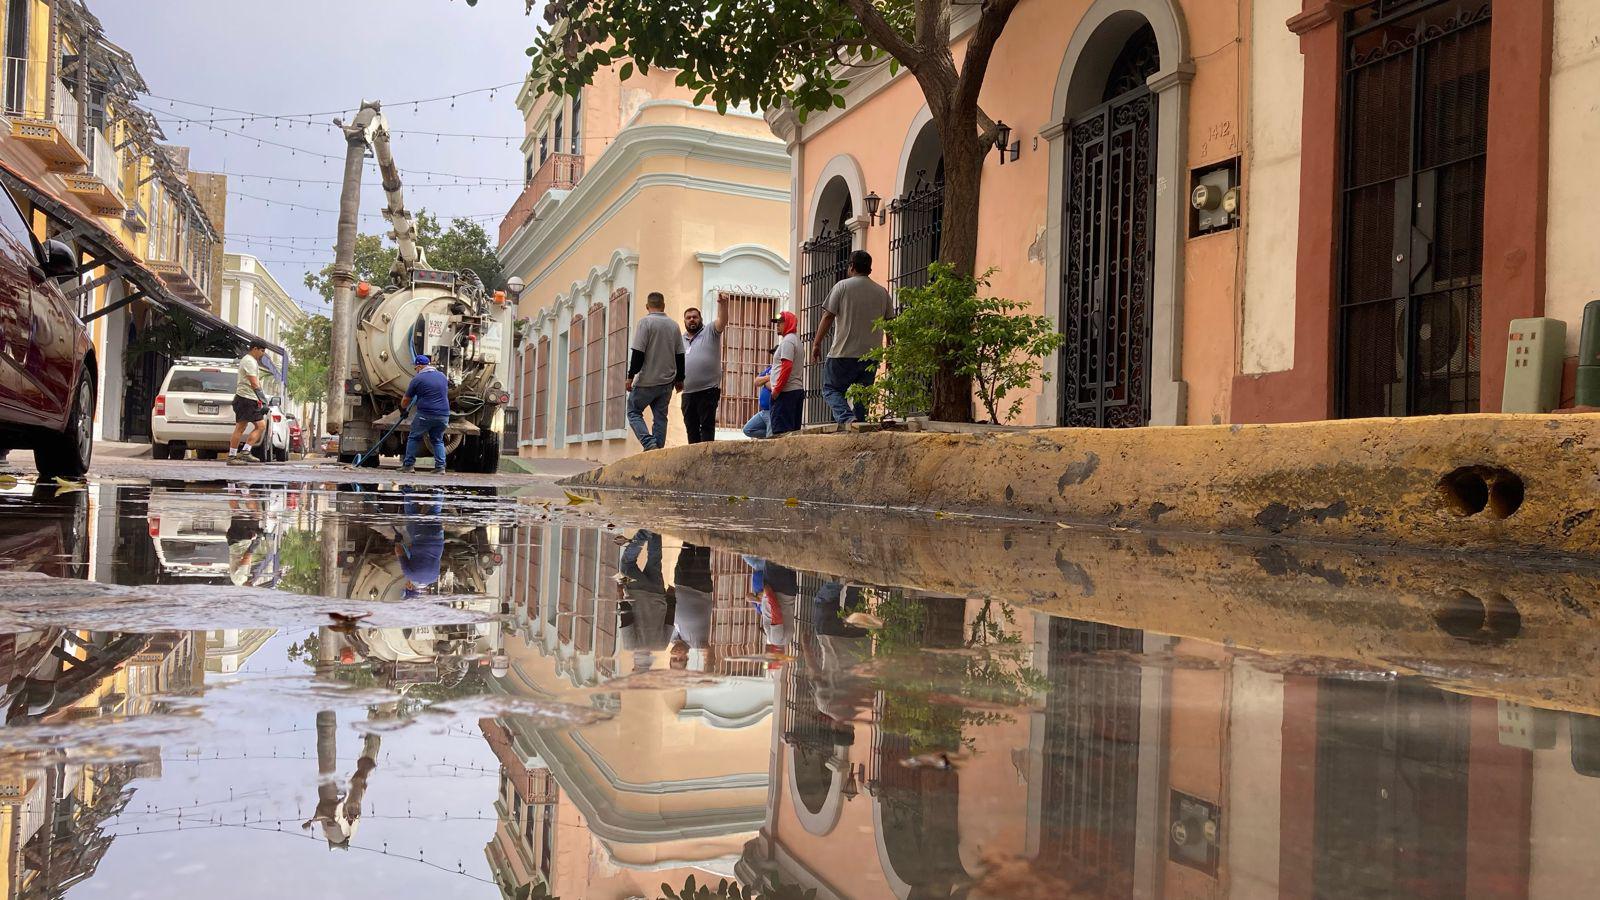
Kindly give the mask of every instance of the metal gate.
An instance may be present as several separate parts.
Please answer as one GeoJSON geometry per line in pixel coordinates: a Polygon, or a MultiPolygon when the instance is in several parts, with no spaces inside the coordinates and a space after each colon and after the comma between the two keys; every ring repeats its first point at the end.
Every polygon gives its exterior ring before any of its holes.
{"type": "MultiPolygon", "coordinates": [[[[846,276],[853,247],[853,233],[846,228],[833,233],[828,230],[828,224],[825,220],[818,236],[802,245],[806,266],[802,278],[803,304],[798,322],[803,356],[808,355],[810,344],[819,326],[827,298],[834,285],[846,276]]],[[[805,369],[807,395],[805,401],[802,424],[807,426],[832,423],[833,417],[822,395],[822,366],[807,365],[805,369]]]]}
{"type": "Polygon", "coordinates": [[[1348,13],[1344,69],[1345,87],[1343,232],[1340,266],[1339,413],[1346,417],[1467,413],[1479,411],[1483,232],[1490,51],[1490,3],[1479,0],[1376,0],[1348,13]]]}
{"type": "Polygon", "coordinates": [[[783,300],[780,296],[743,292],[724,291],[719,293],[717,302],[724,315],[726,331],[722,338],[723,381],[717,421],[721,427],[741,427],[759,411],[759,390],[753,381],[770,362],[773,341],[771,321],[783,300]]]}
{"type": "Polygon", "coordinates": [[[1122,655],[1141,651],[1144,632],[1091,622],[1052,617],[1049,622],[1048,675],[1051,687],[1045,710],[1044,775],[1039,865],[1054,873],[1070,873],[1087,887],[1080,896],[1132,897],[1135,865],[1142,673],[1139,663],[1122,655]]]}
{"type": "Polygon", "coordinates": [[[1069,123],[1070,179],[1065,199],[1064,291],[1061,321],[1065,336],[1061,362],[1061,424],[1071,427],[1137,427],[1149,423],[1152,275],[1155,245],[1150,238],[1154,220],[1156,99],[1142,84],[1069,123]]]}
{"type": "Polygon", "coordinates": [[[892,202],[889,211],[893,221],[893,236],[890,243],[890,269],[889,288],[895,300],[895,309],[899,310],[899,289],[903,287],[919,287],[928,283],[931,264],[938,260],[941,246],[944,202],[943,165],[941,161],[933,181],[926,180],[927,172],[919,170],[915,186],[903,196],[892,202]]]}

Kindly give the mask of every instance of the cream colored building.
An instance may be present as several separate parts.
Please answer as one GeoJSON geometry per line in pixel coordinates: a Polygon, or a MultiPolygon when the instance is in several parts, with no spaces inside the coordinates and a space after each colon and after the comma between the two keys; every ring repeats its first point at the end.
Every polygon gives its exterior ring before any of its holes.
{"type": "Polygon", "coordinates": [[[308,315],[290,296],[260,259],[248,254],[227,253],[224,257],[222,305],[217,312],[226,321],[275,343],[282,343],[287,333],[308,315]]]}
{"type": "MultiPolygon", "coordinates": [[[[525,281],[518,314],[527,321],[518,358],[519,454],[610,461],[638,449],[626,426],[624,385],[631,327],[643,314],[646,294],[659,290],[675,320],[692,306],[713,317],[719,303],[730,303],[731,328],[724,342],[724,400],[718,424],[734,436],[754,407],[754,367],[770,348],[770,313],[788,304],[789,161],[784,145],[773,138],[762,118],[751,113],[698,108],[665,70],[622,80],[608,68],[576,97],[542,95],[526,85],[516,101],[525,118],[525,189],[501,226],[499,253],[507,275],[525,281]]],[[[674,399],[668,444],[684,442],[684,428],[674,399]]]]}

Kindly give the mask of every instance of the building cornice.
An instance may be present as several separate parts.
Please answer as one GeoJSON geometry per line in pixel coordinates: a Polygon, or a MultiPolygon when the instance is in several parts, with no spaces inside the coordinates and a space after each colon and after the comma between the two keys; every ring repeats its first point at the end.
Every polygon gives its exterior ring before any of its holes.
{"type": "MultiPolygon", "coordinates": [[[[525,273],[535,264],[547,259],[560,241],[572,239],[564,257],[644,189],[671,186],[752,197],[788,203],[789,191],[677,173],[653,173],[633,178],[627,190],[609,204],[599,218],[577,238],[571,237],[582,216],[593,210],[599,202],[629,180],[641,160],[657,156],[676,156],[731,164],[788,176],[791,163],[783,144],[771,138],[732,134],[677,124],[637,125],[624,130],[571,191],[549,202],[555,206],[529,219],[498,251],[505,270],[525,273]]],[[[542,272],[523,275],[531,289],[543,278],[542,272]]],[[[553,260],[544,266],[545,271],[560,260],[553,260]]]]}
{"type": "Polygon", "coordinates": [[[1286,25],[1291,32],[1299,36],[1303,36],[1321,27],[1337,21],[1344,13],[1360,4],[1360,0],[1326,0],[1308,8],[1287,20],[1286,25]]]}

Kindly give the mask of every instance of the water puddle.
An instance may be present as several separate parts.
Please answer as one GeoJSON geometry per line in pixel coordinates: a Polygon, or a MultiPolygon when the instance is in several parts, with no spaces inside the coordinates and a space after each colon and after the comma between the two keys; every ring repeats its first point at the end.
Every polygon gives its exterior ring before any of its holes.
{"type": "Polygon", "coordinates": [[[770,897],[891,898],[1572,896],[1600,874],[1590,843],[1600,821],[1600,717],[1593,611],[1597,574],[1574,566],[1223,542],[1208,539],[721,502],[574,503],[472,490],[380,489],[333,484],[105,483],[70,492],[23,483],[0,489],[0,865],[11,896],[390,896],[634,898],[725,880],[770,897]]]}

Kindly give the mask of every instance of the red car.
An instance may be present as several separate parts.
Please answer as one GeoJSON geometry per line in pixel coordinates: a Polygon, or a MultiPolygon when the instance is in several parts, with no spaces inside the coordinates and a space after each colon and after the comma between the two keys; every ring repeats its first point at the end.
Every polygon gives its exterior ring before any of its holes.
{"type": "Polygon", "coordinates": [[[93,418],[96,406],[96,364],[89,332],[60,286],[79,279],[77,253],[60,241],[37,242],[13,198],[0,190],[0,450],[34,449],[37,469],[44,477],[84,475],[90,464],[93,445],[93,418]]]}
{"type": "Polygon", "coordinates": [[[302,428],[297,419],[298,418],[291,414],[287,416],[289,431],[289,449],[291,452],[304,453],[303,432],[302,428]]]}

